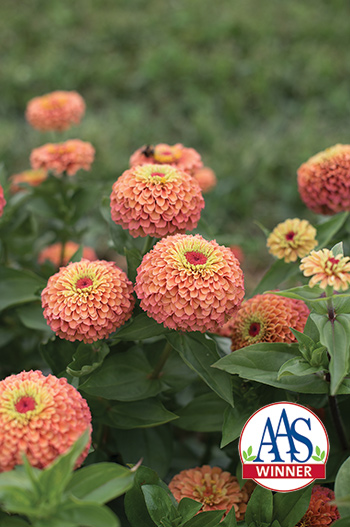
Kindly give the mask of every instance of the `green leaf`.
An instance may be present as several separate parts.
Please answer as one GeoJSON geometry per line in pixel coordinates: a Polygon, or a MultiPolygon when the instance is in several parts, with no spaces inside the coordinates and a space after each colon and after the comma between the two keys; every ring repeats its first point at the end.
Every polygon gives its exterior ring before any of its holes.
{"type": "Polygon", "coordinates": [[[321,453],[320,448],[319,446],[316,446],[315,451],[316,451],[316,455],[319,456],[320,456],[321,453]]]}
{"type": "MultiPolygon", "coordinates": [[[[349,495],[350,493],[350,455],[344,462],[341,466],[336,476],[334,489],[336,501],[349,495]]],[[[339,503],[338,508],[342,517],[349,513],[348,506],[340,505],[339,503]]]]}
{"type": "Polygon", "coordinates": [[[232,507],[229,512],[226,516],[220,523],[220,527],[237,527],[237,522],[235,514],[235,510],[234,507],[232,507]]]}
{"type": "Polygon", "coordinates": [[[175,425],[186,430],[201,432],[208,432],[221,431],[223,424],[223,415],[228,405],[224,400],[218,397],[215,393],[211,392],[195,397],[183,408],[177,411],[179,418],[175,425]]]}
{"type": "Polygon", "coordinates": [[[324,294],[324,290],[317,286],[317,285],[311,288],[307,285],[305,285],[281,291],[267,291],[271,294],[288,298],[298,299],[313,305],[317,302],[325,302],[324,294]]]}
{"type": "Polygon", "coordinates": [[[70,375],[78,377],[90,374],[92,372],[98,368],[103,362],[104,358],[108,355],[110,351],[108,345],[104,342],[99,342],[92,344],[88,344],[80,343],[73,357],[73,361],[68,365],[66,370],[70,375]]]}
{"type": "Polygon", "coordinates": [[[325,453],[326,455],[325,451],[322,451],[320,458],[321,456],[321,460],[323,460],[325,457],[325,453]]]}
{"type": "Polygon", "coordinates": [[[254,290],[252,296],[263,293],[267,291],[275,289],[282,283],[292,276],[298,273],[299,269],[299,262],[291,263],[285,263],[284,260],[276,260],[271,266],[254,290]]]}
{"type": "Polygon", "coordinates": [[[243,457],[247,462],[248,456],[247,454],[244,450],[243,452],[243,457]]]}
{"type": "Polygon", "coordinates": [[[142,485],[146,484],[163,486],[162,483],[157,473],[146,467],[140,466],[136,473],[133,486],[126,494],[124,500],[125,511],[128,519],[132,527],[154,527],[155,525],[150,516],[147,509],[142,491],[142,485]]]}
{"type": "Polygon", "coordinates": [[[312,484],[307,487],[293,492],[283,493],[276,493],[273,498],[273,519],[279,521],[281,527],[292,527],[297,524],[299,520],[303,517],[308,508],[310,501],[312,489],[312,484]]]}
{"type": "Polygon", "coordinates": [[[99,369],[93,373],[84,383],[80,385],[80,389],[89,394],[102,397],[109,399],[128,402],[140,400],[156,396],[161,390],[161,383],[159,379],[149,379],[152,369],[142,349],[137,347],[134,347],[126,352],[115,354],[107,358],[99,369]]]}
{"type": "Polygon", "coordinates": [[[18,517],[15,517],[11,516],[13,517],[1,518],[0,521],[0,527],[28,527],[29,523],[23,519],[22,519],[18,517]]]}
{"type": "Polygon", "coordinates": [[[315,461],[319,461],[317,462],[321,461],[321,458],[318,456],[313,455],[312,457],[311,455],[312,459],[314,459],[315,461]]]}
{"type": "Polygon", "coordinates": [[[200,333],[177,333],[173,332],[168,334],[166,337],[168,341],[179,353],[186,364],[196,372],[217,395],[233,406],[232,386],[230,376],[223,372],[218,372],[211,367],[219,358],[215,342],[204,335],[200,333]]]}
{"type": "Polygon", "coordinates": [[[310,364],[306,361],[300,357],[296,357],[289,360],[283,364],[278,373],[278,380],[287,375],[302,376],[313,374],[321,370],[319,367],[310,366],[310,364]]]}
{"type": "Polygon", "coordinates": [[[46,343],[42,343],[38,346],[43,357],[52,370],[53,374],[58,375],[66,371],[66,367],[72,361],[72,356],[76,350],[76,346],[71,342],[61,339],[53,335],[46,343]]]}
{"type": "Polygon", "coordinates": [[[252,453],[252,446],[250,446],[247,451],[248,456],[250,456],[252,453]]]}
{"type": "Polygon", "coordinates": [[[43,315],[43,309],[40,303],[35,302],[21,306],[17,309],[17,313],[23,325],[28,328],[31,329],[52,333],[51,329],[43,315]]]}
{"type": "Polygon", "coordinates": [[[344,212],[333,216],[331,218],[316,226],[317,234],[316,238],[318,242],[318,245],[315,250],[319,250],[326,246],[333,239],[335,235],[341,228],[344,224],[349,214],[348,212],[344,212]]]}
{"type": "Polygon", "coordinates": [[[159,400],[155,398],[132,402],[118,402],[112,405],[108,412],[103,418],[103,422],[109,426],[124,429],[142,428],[146,427],[157,426],[168,422],[177,419],[177,415],[167,410],[159,400]]]}
{"type": "Polygon", "coordinates": [[[68,500],[59,507],[54,517],[60,520],[64,520],[70,522],[76,522],[77,525],[84,525],[84,527],[119,527],[120,523],[118,519],[112,511],[108,507],[94,503],[83,502],[72,496],[70,496],[68,500]]]}
{"type": "Polygon", "coordinates": [[[333,527],[349,527],[350,523],[350,516],[346,516],[338,520],[331,524],[332,526],[333,527]]]}
{"type": "Polygon", "coordinates": [[[114,333],[115,338],[119,341],[120,340],[133,341],[142,340],[153,337],[168,334],[170,330],[166,328],[161,324],[158,324],[155,320],[151,318],[145,313],[141,313],[135,317],[132,321],[124,325],[114,333]]]}
{"type": "Polygon", "coordinates": [[[335,258],[336,257],[338,256],[343,257],[344,255],[344,253],[343,242],[339,242],[331,248],[331,250],[335,258]]]}
{"type": "Polygon", "coordinates": [[[201,512],[195,516],[185,523],[184,522],[183,527],[213,527],[218,526],[222,517],[224,513],[224,509],[222,510],[201,512]]]}
{"type": "Polygon", "coordinates": [[[92,501],[101,504],[103,504],[127,492],[132,487],[135,474],[131,470],[115,463],[103,462],[91,465],[74,472],[66,488],[66,492],[73,494],[77,498],[84,501],[92,501]]]}
{"type": "Polygon", "coordinates": [[[127,267],[128,271],[127,273],[129,280],[133,282],[134,284],[136,277],[137,273],[137,269],[141,263],[142,259],[142,256],[141,251],[135,248],[131,249],[124,248],[124,252],[126,257],[127,263],[127,267]]]}
{"type": "Polygon", "coordinates": [[[278,373],[283,364],[287,361],[298,356],[299,352],[297,344],[273,343],[259,343],[236,351],[216,362],[213,366],[233,374],[237,374],[242,378],[273,386],[277,388],[285,389],[302,393],[328,393],[328,383],[315,375],[307,375],[303,377],[291,376],[286,376],[278,381],[278,373]]]}
{"type": "Polygon", "coordinates": [[[22,304],[30,302],[37,301],[40,296],[40,291],[46,286],[46,282],[40,277],[29,271],[0,267],[0,311],[4,309],[18,304],[22,304]]]}
{"type": "Polygon", "coordinates": [[[196,515],[198,511],[202,508],[203,504],[202,503],[192,499],[186,497],[181,499],[178,506],[178,515],[180,515],[183,523],[189,520],[194,516],[196,515]]]}
{"type": "Polygon", "coordinates": [[[227,407],[224,413],[224,421],[222,431],[222,439],[220,447],[221,449],[239,437],[244,425],[249,418],[254,412],[257,408],[253,408],[249,405],[246,405],[233,408],[231,407],[227,407]]]}
{"type": "Polygon", "coordinates": [[[170,498],[167,492],[161,487],[157,485],[152,485],[146,484],[141,487],[145,500],[146,506],[150,516],[157,526],[162,527],[162,522],[165,518],[172,522],[177,516],[177,511],[170,498]]]}
{"type": "Polygon", "coordinates": [[[83,256],[84,246],[82,243],[78,248],[77,250],[72,256],[69,261],[70,262],[80,262],[83,256]]]}
{"type": "Polygon", "coordinates": [[[35,494],[31,491],[16,487],[9,486],[7,487],[4,486],[0,488],[0,501],[4,510],[11,513],[24,514],[29,516],[37,511],[37,507],[35,498],[35,494]]]}
{"type": "Polygon", "coordinates": [[[273,512],[273,496],[271,491],[264,488],[258,485],[254,490],[249,500],[245,514],[245,520],[249,526],[252,522],[255,525],[260,525],[263,523],[270,524],[272,520],[273,512]]]}

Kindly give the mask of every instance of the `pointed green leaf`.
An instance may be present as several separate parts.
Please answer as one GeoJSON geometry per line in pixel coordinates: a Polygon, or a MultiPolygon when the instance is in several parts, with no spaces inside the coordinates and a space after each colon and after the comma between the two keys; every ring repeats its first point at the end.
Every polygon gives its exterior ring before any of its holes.
{"type": "Polygon", "coordinates": [[[76,251],[72,256],[69,261],[70,262],[80,262],[83,256],[84,246],[85,245],[81,244],[76,251]]]}
{"type": "Polygon", "coordinates": [[[248,456],[250,456],[252,453],[252,446],[249,446],[248,450],[247,451],[248,456]]]}
{"type": "Polygon", "coordinates": [[[320,456],[321,453],[319,445],[318,447],[317,445],[315,449],[317,456],[320,456]]]}
{"type": "Polygon", "coordinates": [[[218,526],[223,515],[225,510],[211,511],[201,512],[195,516],[185,523],[184,522],[183,527],[214,527],[218,526]]]}
{"type": "Polygon", "coordinates": [[[318,225],[316,225],[317,233],[316,240],[317,238],[318,244],[315,250],[319,250],[326,246],[333,239],[335,235],[341,228],[344,224],[349,214],[348,212],[344,212],[335,215],[318,225]]]}
{"type": "Polygon", "coordinates": [[[283,377],[290,375],[299,376],[301,377],[306,375],[310,375],[318,372],[321,368],[312,366],[306,361],[300,357],[296,357],[285,362],[280,369],[278,373],[278,381],[283,377]]]}
{"type": "Polygon", "coordinates": [[[127,273],[129,280],[133,282],[134,284],[136,277],[137,273],[137,269],[141,263],[142,259],[142,255],[140,251],[139,250],[135,248],[131,249],[124,248],[124,252],[126,257],[127,263],[128,272],[127,273]]]}
{"type": "Polygon", "coordinates": [[[170,421],[177,419],[177,415],[167,410],[157,398],[151,398],[140,401],[128,402],[117,402],[111,406],[107,414],[102,419],[105,424],[117,428],[126,429],[141,428],[161,425],[170,421]]]}
{"type": "Polygon", "coordinates": [[[88,344],[80,343],[73,357],[73,361],[67,366],[67,371],[71,376],[79,377],[90,374],[100,366],[110,351],[108,345],[104,342],[99,342],[92,344],[88,344]]]}
{"type": "Polygon", "coordinates": [[[51,329],[43,315],[43,309],[40,302],[30,302],[32,303],[21,306],[17,309],[17,313],[23,325],[28,328],[49,333],[53,333],[51,329]]]}
{"type": "Polygon", "coordinates": [[[170,330],[166,328],[161,324],[157,323],[154,319],[150,318],[146,313],[141,313],[128,323],[124,325],[114,333],[115,338],[118,340],[134,341],[141,340],[157,336],[164,335],[170,332],[170,330]]]}
{"type": "Polygon", "coordinates": [[[178,515],[181,516],[182,522],[183,523],[189,520],[199,512],[203,505],[202,503],[186,497],[181,499],[178,506],[178,515]]]}
{"type": "Polygon", "coordinates": [[[125,511],[128,519],[132,527],[156,527],[150,516],[146,506],[142,490],[142,486],[146,484],[153,485],[157,485],[161,486],[163,484],[156,472],[146,467],[140,466],[136,473],[133,486],[126,494],[124,499],[125,511]]]}
{"type": "Polygon", "coordinates": [[[29,271],[13,269],[4,267],[0,267],[0,311],[6,308],[19,304],[36,301],[40,298],[40,292],[46,285],[46,281],[40,277],[29,271]]]}
{"type": "Polygon", "coordinates": [[[245,515],[245,520],[248,525],[252,523],[255,525],[259,525],[264,524],[268,525],[271,523],[273,514],[273,496],[271,491],[262,487],[258,485],[254,490],[248,503],[247,508],[245,515]]]}
{"type": "Polygon", "coordinates": [[[177,516],[177,511],[170,498],[167,492],[161,487],[157,485],[143,485],[141,488],[144,496],[147,509],[150,516],[157,526],[162,527],[162,521],[166,518],[172,522],[177,516]]]}
{"type": "Polygon", "coordinates": [[[220,527],[237,527],[237,522],[235,514],[235,510],[234,507],[232,507],[229,512],[226,516],[220,523],[220,527]]]}
{"type": "Polygon", "coordinates": [[[273,498],[273,519],[279,521],[281,527],[290,527],[296,525],[303,516],[307,510],[310,502],[312,488],[312,484],[307,487],[293,492],[283,493],[276,493],[273,498]]]}
{"type": "MultiPolygon", "coordinates": [[[[349,495],[350,493],[350,455],[344,462],[341,466],[337,474],[335,481],[334,489],[335,495],[336,500],[338,500],[349,495]]],[[[347,506],[341,505],[339,503],[338,508],[341,516],[349,515],[349,510],[347,506]]]]}
{"type": "Polygon", "coordinates": [[[91,502],[92,503],[81,501],[71,495],[67,501],[60,505],[55,515],[55,518],[69,522],[76,522],[77,525],[84,525],[84,527],[119,527],[120,523],[118,519],[112,511],[106,506],[91,502]]]}
{"type": "Polygon", "coordinates": [[[253,291],[252,296],[263,293],[267,291],[276,289],[278,286],[292,276],[299,272],[298,262],[294,263],[285,263],[284,260],[276,260],[271,266],[269,270],[265,274],[260,282],[253,291]]]}
{"type": "Polygon", "coordinates": [[[325,451],[322,451],[320,458],[321,456],[321,459],[322,461],[325,457],[325,451]]]}
{"type": "Polygon", "coordinates": [[[330,249],[335,257],[339,256],[342,257],[344,256],[344,253],[343,242],[339,242],[330,249]]]}
{"type": "Polygon", "coordinates": [[[310,457],[312,457],[312,459],[314,459],[316,461],[321,461],[321,460],[318,456],[314,455],[310,457]]]}
{"type": "Polygon", "coordinates": [[[186,430],[201,432],[208,432],[221,431],[223,424],[223,415],[228,405],[223,399],[219,397],[213,392],[195,397],[183,408],[177,412],[179,418],[175,425],[186,430]]]}

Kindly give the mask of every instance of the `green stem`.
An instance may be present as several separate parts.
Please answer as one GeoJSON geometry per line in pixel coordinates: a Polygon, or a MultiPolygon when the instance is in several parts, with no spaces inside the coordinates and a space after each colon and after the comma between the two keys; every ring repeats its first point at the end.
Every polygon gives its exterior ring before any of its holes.
{"type": "Polygon", "coordinates": [[[149,252],[153,245],[153,241],[154,241],[153,237],[149,236],[148,235],[145,241],[144,246],[142,250],[142,255],[144,255],[148,252],[149,252]]]}
{"type": "Polygon", "coordinates": [[[335,312],[333,298],[333,287],[331,286],[327,286],[325,292],[327,297],[331,297],[327,299],[328,317],[332,324],[334,322],[335,316],[335,312]]]}
{"type": "Polygon", "coordinates": [[[172,347],[169,342],[167,342],[154,369],[150,375],[147,377],[151,380],[158,379],[169,356],[172,349],[172,347]]]}

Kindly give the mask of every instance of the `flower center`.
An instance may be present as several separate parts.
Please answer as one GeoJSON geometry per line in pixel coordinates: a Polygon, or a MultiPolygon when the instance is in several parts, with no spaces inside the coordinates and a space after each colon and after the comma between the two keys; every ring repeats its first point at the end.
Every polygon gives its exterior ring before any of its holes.
{"type": "Polygon", "coordinates": [[[207,505],[212,506],[219,503],[222,499],[225,493],[220,489],[218,489],[215,483],[211,485],[206,482],[203,482],[203,486],[197,485],[194,489],[194,493],[195,499],[200,499],[201,502],[207,505]]]}
{"type": "Polygon", "coordinates": [[[260,332],[261,327],[260,323],[257,322],[253,322],[250,326],[249,331],[248,331],[250,336],[254,337],[258,335],[260,332]]]}
{"type": "Polygon", "coordinates": [[[293,231],[289,231],[285,236],[286,240],[288,241],[292,241],[296,233],[293,231]]]}
{"type": "Polygon", "coordinates": [[[23,396],[16,402],[15,407],[18,413],[25,413],[29,411],[31,411],[35,409],[37,403],[36,402],[32,397],[27,396],[23,396]]]}
{"type": "Polygon", "coordinates": [[[93,283],[92,279],[88,277],[81,277],[76,283],[76,288],[79,289],[83,289],[92,285],[93,283]]]}
{"type": "Polygon", "coordinates": [[[334,267],[332,266],[338,264],[340,260],[333,257],[332,257],[328,259],[327,262],[328,264],[328,261],[331,265],[331,267],[334,267]]]}
{"type": "Polygon", "coordinates": [[[180,148],[174,146],[172,147],[168,145],[159,145],[155,147],[154,154],[153,156],[155,161],[159,163],[170,163],[174,162],[181,157],[182,153],[180,148]]]}
{"type": "Polygon", "coordinates": [[[193,265],[204,265],[207,261],[208,258],[203,253],[195,251],[185,252],[185,256],[188,262],[193,265]]]}
{"type": "Polygon", "coordinates": [[[161,177],[161,178],[165,176],[167,174],[165,174],[161,172],[152,172],[151,175],[153,177],[161,177]]]}

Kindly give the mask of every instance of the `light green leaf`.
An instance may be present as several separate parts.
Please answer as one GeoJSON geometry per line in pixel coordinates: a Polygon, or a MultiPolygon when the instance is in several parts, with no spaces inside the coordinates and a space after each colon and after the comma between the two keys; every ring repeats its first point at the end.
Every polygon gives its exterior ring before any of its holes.
{"type": "Polygon", "coordinates": [[[202,503],[192,499],[188,498],[182,498],[178,506],[178,515],[181,516],[182,522],[183,523],[189,520],[201,509],[203,505],[202,503]]]}
{"type": "Polygon", "coordinates": [[[12,269],[3,267],[0,267],[0,311],[15,305],[36,301],[40,298],[40,291],[46,286],[46,282],[40,277],[29,271],[12,269]]]}
{"type": "MultiPolygon", "coordinates": [[[[350,493],[350,455],[341,466],[336,476],[334,489],[336,501],[347,497],[350,493]]],[[[338,507],[341,517],[349,514],[348,506],[339,504],[338,507]]]]}
{"type": "Polygon", "coordinates": [[[120,523],[118,519],[112,511],[108,507],[93,502],[89,503],[70,496],[68,500],[59,507],[57,513],[55,514],[55,518],[69,522],[76,522],[77,525],[84,525],[84,527],[119,527],[120,523]]]}
{"type": "Polygon", "coordinates": [[[328,245],[330,241],[334,238],[335,234],[339,231],[344,224],[349,214],[348,212],[344,212],[335,215],[320,224],[316,226],[317,232],[316,238],[318,242],[318,245],[315,250],[319,250],[328,245]]]}
{"type": "Polygon", "coordinates": [[[33,302],[22,306],[17,309],[17,313],[21,321],[26,328],[42,331],[49,333],[53,333],[51,329],[43,315],[43,309],[40,303],[33,302]]]}
{"type": "Polygon", "coordinates": [[[298,376],[303,376],[313,374],[318,372],[321,368],[312,366],[306,361],[300,357],[295,357],[289,360],[283,364],[278,373],[278,380],[285,376],[291,375],[298,376]]]}
{"type": "Polygon", "coordinates": [[[161,487],[157,485],[148,485],[146,484],[141,487],[144,496],[147,509],[150,516],[157,526],[162,527],[162,523],[166,517],[171,523],[177,516],[177,511],[170,498],[167,492],[161,487]]]}
{"type": "Polygon", "coordinates": [[[285,263],[284,260],[276,260],[271,266],[254,290],[252,296],[259,294],[265,293],[267,291],[276,289],[278,286],[292,276],[299,272],[298,262],[294,263],[285,263]]]}

